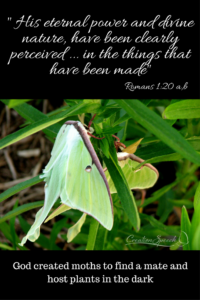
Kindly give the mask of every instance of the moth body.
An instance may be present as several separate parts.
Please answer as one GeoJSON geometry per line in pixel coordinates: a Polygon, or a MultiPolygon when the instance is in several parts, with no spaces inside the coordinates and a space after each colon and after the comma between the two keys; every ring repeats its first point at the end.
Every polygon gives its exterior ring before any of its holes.
{"type": "Polygon", "coordinates": [[[90,215],[96,219],[105,227],[109,230],[111,230],[113,223],[113,212],[112,201],[109,189],[108,183],[99,160],[88,136],[87,131],[81,122],[71,121],[66,122],[67,128],[67,133],[66,140],[67,138],[66,148],[67,170],[64,183],[63,182],[64,187],[60,195],[62,203],[90,215]],[[66,175],[70,171],[70,177],[66,175]]]}

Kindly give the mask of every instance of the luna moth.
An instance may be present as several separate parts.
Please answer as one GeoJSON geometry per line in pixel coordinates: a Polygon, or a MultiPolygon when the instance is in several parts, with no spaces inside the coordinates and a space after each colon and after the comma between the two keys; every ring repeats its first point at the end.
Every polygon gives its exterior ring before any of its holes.
{"type": "MultiPolygon", "coordinates": [[[[118,162],[125,176],[130,189],[144,189],[152,187],[156,182],[159,176],[158,170],[150,164],[144,163],[140,169],[137,168],[139,164],[144,162],[144,160],[137,156],[132,153],[136,152],[137,148],[143,139],[142,138],[127,147],[122,143],[120,141],[118,137],[114,136],[118,141],[114,143],[117,150],[120,148],[121,152],[117,153],[118,162]]],[[[109,186],[111,195],[112,194],[117,192],[116,188],[106,167],[104,170],[109,186]]]]}
{"type": "MultiPolygon", "coordinates": [[[[132,190],[135,189],[144,189],[152,187],[156,182],[158,178],[159,174],[156,168],[149,164],[148,163],[143,165],[142,168],[135,171],[134,169],[141,163],[145,161],[133,154],[132,154],[125,152],[117,152],[118,162],[125,176],[130,189],[132,190]]],[[[111,194],[116,193],[117,193],[117,191],[109,173],[108,173],[107,169],[104,169],[105,173],[109,186],[111,194]]]]}
{"type": "MultiPolygon", "coordinates": [[[[34,241],[39,237],[41,225],[48,215],[56,200],[60,197],[62,203],[64,207],[63,211],[71,208],[81,210],[84,214],[73,229],[77,232],[80,231],[80,227],[84,221],[86,214],[90,215],[94,218],[107,229],[111,231],[113,224],[113,207],[112,200],[107,180],[100,162],[92,145],[87,131],[80,121],[67,121],[60,129],[55,141],[51,154],[51,158],[43,171],[43,175],[39,176],[46,182],[45,187],[45,198],[44,205],[38,212],[34,223],[31,227],[27,234],[22,240],[21,245],[23,245],[27,240],[34,241]]],[[[70,231],[68,241],[72,239],[74,235],[70,231]]]]}

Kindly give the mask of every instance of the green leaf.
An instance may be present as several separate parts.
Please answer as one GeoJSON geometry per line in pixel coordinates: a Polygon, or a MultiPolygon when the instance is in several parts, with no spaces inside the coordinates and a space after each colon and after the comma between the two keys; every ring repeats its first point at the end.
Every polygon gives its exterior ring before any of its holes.
{"type": "Polygon", "coordinates": [[[192,201],[185,199],[175,200],[169,199],[167,200],[173,204],[173,206],[180,207],[184,206],[189,209],[189,208],[193,208],[194,205],[192,201]]]}
{"type": "Polygon", "coordinates": [[[4,100],[0,100],[10,108],[16,107],[15,108],[17,107],[15,106],[19,106],[26,102],[33,100],[31,99],[11,99],[7,100],[8,99],[4,100]]]}
{"type": "Polygon", "coordinates": [[[172,104],[167,107],[163,113],[163,118],[172,119],[185,119],[200,118],[200,99],[193,99],[189,100],[183,100],[172,104]]]}
{"type": "Polygon", "coordinates": [[[108,104],[109,100],[110,99],[102,99],[101,101],[101,105],[104,106],[106,106],[108,104]]]}
{"type": "MultiPolygon", "coordinates": [[[[12,243],[12,236],[10,230],[10,226],[5,222],[1,223],[0,224],[0,229],[6,238],[12,243]]],[[[18,248],[22,250],[26,250],[28,249],[24,246],[21,246],[19,245],[20,241],[19,237],[18,237],[15,232],[15,238],[17,245],[18,248]]]]}
{"type": "Polygon", "coordinates": [[[112,154],[110,152],[110,159],[105,158],[104,156],[104,161],[114,184],[123,207],[131,223],[137,232],[139,230],[140,226],[140,220],[135,200],[131,191],[129,188],[128,184],[122,170],[118,164],[116,162],[112,154]]]}
{"type": "Polygon", "coordinates": [[[7,245],[0,242],[0,247],[1,249],[10,250],[17,250],[7,245]]]}
{"type": "MultiPolygon", "coordinates": [[[[75,244],[82,245],[78,247],[74,250],[86,250],[86,246],[88,239],[88,234],[86,234],[81,232],[73,239],[72,243],[75,244]]],[[[61,234],[61,236],[63,239],[67,241],[67,235],[65,234],[61,234]]]]}
{"type": "Polygon", "coordinates": [[[194,250],[200,250],[200,242],[199,244],[200,238],[200,205],[200,201],[195,207],[194,213],[192,219],[191,225],[190,236],[191,249],[194,250]]]}
{"type": "Polygon", "coordinates": [[[150,103],[149,107],[166,107],[170,104],[170,100],[166,99],[152,99],[150,103]]]}
{"type": "MultiPolygon", "coordinates": [[[[194,197],[196,190],[199,184],[198,180],[197,182],[193,184],[193,185],[189,187],[187,191],[184,195],[185,200],[186,199],[189,199],[193,197],[194,197]]],[[[193,205],[194,206],[195,206],[194,202],[195,202],[194,200],[193,205]]]]}
{"type": "Polygon", "coordinates": [[[114,134],[121,130],[123,127],[119,126],[114,126],[116,127],[112,127],[105,129],[107,128],[103,129],[102,134],[114,134]]]}
{"type": "MultiPolygon", "coordinates": [[[[48,116],[44,114],[37,109],[32,106],[33,105],[29,105],[26,103],[23,104],[14,108],[17,112],[20,115],[25,119],[30,122],[33,123],[37,121],[39,121],[46,118],[47,120],[48,118],[48,116]]],[[[59,130],[60,128],[60,124],[56,123],[48,128],[43,130],[44,133],[49,136],[53,138],[54,138],[56,134],[59,130]]],[[[62,108],[62,112],[63,110],[65,111],[70,108],[67,106],[62,108]]]]}
{"type": "Polygon", "coordinates": [[[172,99],[171,102],[171,104],[182,101],[181,99],[172,99]]]}
{"type": "MultiPolygon", "coordinates": [[[[12,237],[14,250],[15,248],[15,251],[17,246],[16,243],[15,235],[16,237],[15,230],[15,221],[16,217],[14,217],[10,219],[10,230],[12,237]]],[[[14,205],[13,208],[13,210],[11,211],[13,211],[17,208],[18,204],[18,200],[17,200],[14,205]]]]}
{"type": "Polygon", "coordinates": [[[64,100],[66,104],[71,106],[83,103],[83,99],[64,99],[64,100]]]}
{"type": "Polygon", "coordinates": [[[192,246],[192,250],[200,250],[200,224],[199,224],[196,229],[193,237],[192,246]]]}
{"type": "Polygon", "coordinates": [[[130,119],[131,117],[127,114],[125,114],[125,115],[121,117],[117,120],[116,119],[115,123],[112,125],[115,126],[124,122],[130,119]]]}
{"type": "Polygon", "coordinates": [[[39,175],[35,177],[20,183],[8,189],[2,193],[0,195],[0,202],[1,202],[15,194],[22,190],[23,190],[40,182],[44,180],[38,177],[41,175],[39,175]]]}
{"type": "Polygon", "coordinates": [[[101,104],[101,100],[99,99],[84,99],[83,101],[84,103],[95,104],[101,104]]]}
{"type": "Polygon", "coordinates": [[[138,101],[140,101],[146,106],[150,105],[148,104],[153,100],[149,99],[141,99],[138,101]]]}
{"type": "MultiPolygon", "coordinates": [[[[146,161],[142,163],[137,167],[141,167],[144,163],[155,163],[167,161],[176,161],[182,159],[182,155],[178,153],[176,153],[164,143],[158,140],[153,140],[153,138],[151,142],[149,138],[145,138],[141,143],[142,146],[138,149],[137,150],[136,154],[140,157],[146,161]]],[[[200,137],[194,137],[196,136],[186,139],[195,150],[200,150],[200,137]]],[[[130,141],[125,143],[126,145],[127,146],[133,142],[134,141],[130,141]]]]}
{"type": "Polygon", "coordinates": [[[194,208],[196,209],[200,202],[200,181],[196,190],[196,192],[194,198],[194,208]]]}
{"type": "Polygon", "coordinates": [[[120,124],[123,126],[123,127],[121,131],[119,131],[117,135],[121,141],[122,142],[124,142],[126,140],[127,136],[127,129],[129,128],[128,124],[130,124],[129,121],[130,120],[131,122],[131,117],[128,115],[124,109],[120,109],[119,113],[117,113],[117,120],[122,119],[122,123],[117,123],[120,124]],[[127,120],[123,120],[124,115],[126,119],[127,120]],[[129,117],[128,119],[126,118],[129,117]]]}
{"type": "Polygon", "coordinates": [[[57,237],[63,227],[66,227],[66,225],[68,218],[62,218],[62,219],[54,223],[53,227],[51,231],[50,238],[50,250],[56,250],[58,247],[55,242],[56,242],[57,237]]]}
{"type": "MultiPolygon", "coordinates": [[[[103,110],[102,112],[98,114],[97,118],[101,118],[105,119],[108,118],[120,110],[120,108],[115,106],[117,105],[116,104],[114,105],[109,105],[105,107],[101,107],[101,110],[103,110]]],[[[94,121],[95,123],[95,120],[94,121]]]]}
{"type": "Polygon", "coordinates": [[[152,216],[141,213],[140,214],[141,220],[145,220],[145,219],[149,221],[152,226],[157,228],[161,230],[167,234],[165,235],[173,235],[178,236],[180,235],[178,231],[171,228],[170,227],[163,224],[157,220],[152,216]]]}
{"type": "Polygon", "coordinates": [[[86,248],[86,250],[94,250],[96,240],[98,229],[100,225],[98,221],[93,218],[92,219],[90,225],[88,240],[86,248]]]}
{"type": "Polygon", "coordinates": [[[5,221],[10,219],[27,211],[31,210],[31,209],[43,206],[44,202],[45,201],[39,201],[35,202],[22,205],[11,211],[6,214],[2,217],[0,219],[0,223],[6,222],[5,221]]]}
{"type": "MultiPolygon", "coordinates": [[[[86,250],[104,250],[107,234],[108,231],[96,220],[93,218],[92,217],[90,224],[89,234],[87,243],[86,250]]],[[[74,240],[73,241],[74,243],[74,240]]]]}
{"type": "Polygon", "coordinates": [[[108,231],[109,230],[106,230],[100,223],[98,230],[96,238],[94,250],[104,250],[105,248],[106,239],[108,231]]]}
{"type": "MultiPolygon", "coordinates": [[[[11,134],[10,134],[2,139],[1,138],[0,145],[0,149],[1,149],[18,141],[26,137],[52,125],[62,120],[67,117],[85,112],[85,110],[92,106],[89,104],[82,104],[71,107],[67,112],[62,112],[54,116],[54,115],[48,118],[45,118],[39,121],[35,122],[30,125],[11,134]]],[[[95,106],[95,104],[92,105],[95,106]]]]}
{"type": "Polygon", "coordinates": [[[109,158],[109,144],[107,139],[105,138],[106,139],[99,140],[100,144],[102,150],[104,155],[108,158],[109,158]]]}
{"type": "Polygon", "coordinates": [[[156,215],[160,217],[159,221],[162,223],[166,222],[173,209],[173,204],[168,201],[168,197],[173,197],[174,193],[171,189],[168,191],[163,195],[158,203],[158,208],[156,212],[156,215]]]}
{"type": "Polygon", "coordinates": [[[166,122],[169,124],[167,125],[173,126],[176,122],[178,120],[174,119],[176,120],[172,119],[174,120],[165,119],[165,123],[166,122]]]}
{"type": "Polygon", "coordinates": [[[155,113],[149,109],[138,100],[115,100],[121,107],[125,109],[130,116],[144,127],[146,128],[155,135],[166,144],[184,157],[196,164],[200,165],[200,156],[192,147],[181,135],[177,130],[170,126],[155,113]]]}
{"type": "Polygon", "coordinates": [[[190,250],[189,240],[191,224],[189,218],[186,208],[183,206],[182,210],[181,219],[181,241],[183,244],[183,250],[190,250]]]}
{"type": "Polygon", "coordinates": [[[107,237],[107,239],[108,243],[112,244],[117,236],[118,236],[119,220],[118,216],[115,213],[114,216],[114,222],[112,230],[108,232],[107,237]]]}
{"type": "Polygon", "coordinates": [[[172,153],[174,154],[162,155],[164,156],[153,157],[152,159],[148,159],[141,163],[137,165],[136,169],[137,169],[141,168],[144,164],[149,163],[151,164],[156,163],[163,162],[172,161],[176,161],[181,159],[182,157],[181,155],[177,153],[172,153]]]}

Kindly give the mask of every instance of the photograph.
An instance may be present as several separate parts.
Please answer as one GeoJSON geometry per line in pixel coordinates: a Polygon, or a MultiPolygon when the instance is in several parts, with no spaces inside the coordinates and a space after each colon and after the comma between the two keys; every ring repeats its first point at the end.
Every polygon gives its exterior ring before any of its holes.
{"type": "Polygon", "coordinates": [[[141,1],[111,5],[100,3],[78,3],[46,5],[42,11],[42,4],[23,5],[10,3],[2,8],[0,61],[1,71],[0,116],[0,207],[1,299],[128,299],[185,299],[195,300],[200,299],[199,283],[200,279],[200,91],[200,55],[200,28],[199,1],[185,5],[182,1],[170,1],[166,3],[153,1],[141,1]]]}
{"type": "Polygon", "coordinates": [[[58,250],[62,251],[109,250],[118,250],[133,251],[137,250],[170,251],[200,250],[200,99],[73,99],[52,98],[47,99],[0,99],[0,251],[17,251],[58,250]]]}

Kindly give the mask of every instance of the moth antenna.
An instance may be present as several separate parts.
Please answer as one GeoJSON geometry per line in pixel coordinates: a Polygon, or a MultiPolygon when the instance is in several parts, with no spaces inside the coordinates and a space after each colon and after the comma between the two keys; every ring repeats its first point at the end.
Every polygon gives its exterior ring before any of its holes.
{"type": "Polygon", "coordinates": [[[119,143],[120,141],[119,137],[116,136],[116,135],[111,135],[118,140],[119,143]]]}
{"type": "Polygon", "coordinates": [[[89,130],[91,126],[93,121],[96,116],[96,114],[94,114],[94,115],[91,120],[90,119],[88,126],[88,128],[89,130]]]}
{"type": "Polygon", "coordinates": [[[95,136],[88,132],[87,133],[88,135],[96,139],[100,139],[99,140],[106,138],[105,137],[99,138],[95,136]]]}
{"type": "Polygon", "coordinates": [[[126,146],[122,143],[120,141],[119,137],[118,137],[114,135],[112,135],[113,137],[117,139],[118,140],[114,142],[116,150],[118,151],[119,146],[123,146],[121,147],[126,148],[126,146]]]}
{"type": "Polygon", "coordinates": [[[120,142],[115,142],[119,145],[117,146],[122,146],[123,148],[127,148],[124,144],[120,142]]]}

